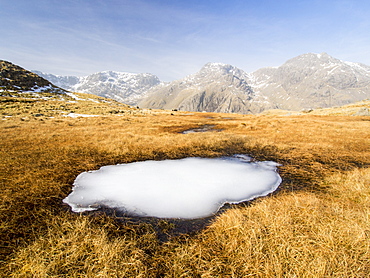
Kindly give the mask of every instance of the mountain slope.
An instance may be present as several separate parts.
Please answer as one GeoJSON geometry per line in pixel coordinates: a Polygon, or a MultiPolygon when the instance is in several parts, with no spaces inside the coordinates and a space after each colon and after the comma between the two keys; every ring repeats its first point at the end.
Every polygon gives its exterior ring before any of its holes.
{"type": "Polygon", "coordinates": [[[248,74],[241,70],[233,66],[219,63],[208,63],[198,72],[183,79],[152,88],[148,93],[147,97],[139,102],[139,106],[154,108],[173,109],[192,111],[224,112],[239,113],[258,113],[265,109],[273,107],[256,94],[247,83],[248,78],[248,74]]]}
{"type": "Polygon", "coordinates": [[[136,100],[142,96],[150,88],[161,83],[157,76],[146,73],[139,73],[139,74],[111,71],[105,71],[92,74],[84,77],[68,76],[61,76],[43,73],[38,71],[33,71],[38,74],[51,81],[64,89],[77,92],[88,93],[113,99],[128,104],[136,104],[136,100]]]}
{"type": "Polygon", "coordinates": [[[6,61],[0,60],[0,95],[4,96],[9,95],[23,93],[32,94],[36,95],[41,93],[42,94],[66,94],[65,90],[59,88],[51,83],[47,80],[41,77],[36,74],[22,68],[23,67],[18,66],[6,61]]]}
{"type": "Polygon", "coordinates": [[[289,60],[281,66],[276,68],[266,68],[260,69],[250,74],[250,78],[249,82],[254,91],[266,97],[280,109],[294,110],[343,105],[364,99],[370,97],[370,67],[362,64],[347,62],[334,58],[325,53],[319,54],[308,53],[310,54],[304,54],[289,60]]]}

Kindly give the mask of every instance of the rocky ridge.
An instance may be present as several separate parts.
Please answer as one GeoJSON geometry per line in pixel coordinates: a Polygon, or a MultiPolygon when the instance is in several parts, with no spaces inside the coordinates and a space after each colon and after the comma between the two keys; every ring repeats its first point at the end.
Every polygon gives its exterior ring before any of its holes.
{"type": "Polygon", "coordinates": [[[350,103],[362,100],[370,97],[370,67],[362,64],[342,61],[332,57],[326,53],[316,54],[311,53],[304,54],[289,60],[280,67],[272,68],[262,68],[250,74],[249,82],[254,92],[259,93],[273,103],[280,109],[294,110],[322,108],[327,107],[344,105],[350,103]]]}
{"type": "Polygon", "coordinates": [[[208,63],[198,72],[188,76],[180,80],[154,87],[148,92],[148,96],[139,102],[139,106],[152,108],[175,109],[190,111],[225,112],[226,113],[258,113],[266,109],[270,109],[274,106],[266,102],[264,98],[254,92],[248,83],[249,75],[242,70],[230,65],[218,63],[208,63]]]}
{"type": "Polygon", "coordinates": [[[58,86],[67,90],[84,93],[89,93],[104,97],[110,98],[130,105],[136,105],[138,99],[144,95],[148,89],[160,83],[160,81],[157,76],[147,73],[141,73],[137,74],[133,73],[110,71],[105,71],[92,74],[84,77],[68,76],[61,76],[44,73],[37,71],[32,71],[35,73],[49,80],[58,86]]]}

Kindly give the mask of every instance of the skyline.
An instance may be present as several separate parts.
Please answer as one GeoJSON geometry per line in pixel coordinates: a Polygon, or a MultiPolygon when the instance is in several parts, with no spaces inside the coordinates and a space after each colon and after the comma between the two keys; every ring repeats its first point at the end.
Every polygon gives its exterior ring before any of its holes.
{"type": "Polygon", "coordinates": [[[268,66],[279,66],[289,59],[305,53],[320,53],[325,52],[334,57],[345,61],[358,62],[370,65],[370,20],[368,16],[370,9],[370,3],[366,1],[331,0],[327,1],[288,1],[243,1],[239,0],[223,1],[191,1],[140,0],[136,1],[102,0],[67,0],[62,2],[53,0],[37,0],[33,1],[19,0],[10,1],[0,0],[0,35],[4,43],[0,45],[0,59],[9,61],[30,70],[36,70],[58,75],[73,75],[82,76],[101,71],[109,70],[138,73],[151,73],[157,75],[163,82],[182,78],[197,71],[207,62],[217,62],[230,64],[249,72],[268,66]]]}

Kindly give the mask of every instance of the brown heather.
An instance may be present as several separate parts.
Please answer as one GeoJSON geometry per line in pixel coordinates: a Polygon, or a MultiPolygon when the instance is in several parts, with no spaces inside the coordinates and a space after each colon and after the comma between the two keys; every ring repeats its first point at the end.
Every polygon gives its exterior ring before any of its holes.
{"type": "Polygon", "coordinates": [[[0,209],[1,277],[370,277],[370,132],[369,117],[341,116],[336,109],[336,116],[324,115],[248,115],[138,110],[115,102],[103,102],[101,98],[73,103],[59,99],[46,101],[4,97],[0,104],[3,117],[0,123],[1,165],[1,204],[0,209]],[[103,213],[73,214],[61,200],[71,191],[73,181],[79,173],[106,165],[152,159],[156,160],[182,158],[190,156],[213,157],[238,153],[248,154],[259,160],[273,160],[282,164],[279,171],[284,181],[277,193],[245,204],[236,205],[216,216],[209,226],[195,234],[172,236],[165,242],[158,241],[156,224],[137,221],[120,221],[103,213]],[[206,124],[214,126],[215,131],[187,134],[179,133],[190,128],[199,128],[206,124]],[[104,116],[91,118],[68,118],[61,115],[72,111],[76,113],[97,114],[104,116]]]}

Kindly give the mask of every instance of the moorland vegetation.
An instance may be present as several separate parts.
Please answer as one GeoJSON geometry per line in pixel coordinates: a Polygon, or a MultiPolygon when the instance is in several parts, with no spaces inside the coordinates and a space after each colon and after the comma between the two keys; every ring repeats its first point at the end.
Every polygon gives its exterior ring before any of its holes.
{"type": "MultiPolygon", "coordinates": [[[[79,100],[57,98],[53,100],[7,96],[1,97],[0,143],[1,147],[0,169],[1,195],[0,215],[1,269],[2,277],[369,277],[370,269],[370,117],[341,114],[340,109],[317,116],[314,112],[288,115],[282,113],[259,115],[225,114],[139,109],[97,97],[77,94],[79,100]],[[70,193],[74,179],[80,172],[98,169],[102,166],[148,160],[177,159],[187,157],[216,157],[243,153],[259,160],[274,160],[282,165],[278,170],[284,182],[274,194],[247,203],[231,206],[211,219],[205,228],[180,235],[172,233],[173,225],[170,220],[152,221],[134,221],[129,217],[117,217],[104,211],[77,214],[61,201],[70,193]],[[183,134],[184,130],[205,126],[214,125],[214,131],[183,134]],[[99,117],[68,117],[69,113],[100,115],[99,117]],[[161,241],[158,230],[167,237],[161,241]]],[[[369,102],[362,102],[359,106],[370,108],[369,102]]]]}

